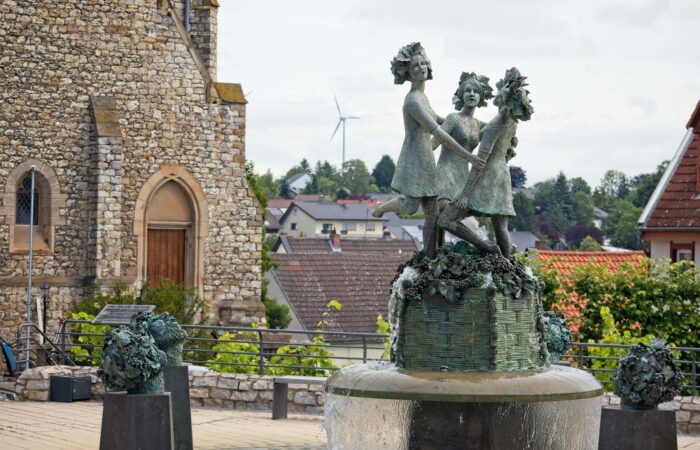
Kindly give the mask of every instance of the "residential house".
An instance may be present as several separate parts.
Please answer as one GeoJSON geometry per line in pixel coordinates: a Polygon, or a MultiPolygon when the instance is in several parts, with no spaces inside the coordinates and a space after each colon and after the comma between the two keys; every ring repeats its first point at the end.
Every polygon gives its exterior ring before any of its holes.
{"type": "Polygon", "coordinates": [[[328,202],[301,202],[293,201],[279,220],[281,226],[280,233],[295,237],[315,237],[328,236],[334,229],[346,238],[373,239],[380,239],[383,235],[383,225],[386,219],[376,218],[371,215],[373,208],[363,204],[340,204],[328,202]]]}
{"type": "Polygon", "coordinates": [[[313,178],[310,174],[303,172],[302,173],[298,173],[290,177],[285,181],[290,191],[297,195],[300,194],[307,185],[312,182],[313,178]]]}
{"type": "Polygon", "coordinates": [[[368,254],[381,253],[391,253],[412,255],[417,249],[412,240],[381,240],[343,239],[336,233],[332,233],[326,238],[299,238],[281,235],[271,249],[273,253],[331,253],[338,252],[368,254]]]}
{"type": "Polygon", "coordinates": [[[653,258],[669,258],[673,261],[693,261],[696,265],[700,264],[700,159],[698,155],[700,148],[700,102],[699,100],[686,126],[686,133],[639,219],[638,224],[642,239],[647,242],[647,253],[653,258]]]}

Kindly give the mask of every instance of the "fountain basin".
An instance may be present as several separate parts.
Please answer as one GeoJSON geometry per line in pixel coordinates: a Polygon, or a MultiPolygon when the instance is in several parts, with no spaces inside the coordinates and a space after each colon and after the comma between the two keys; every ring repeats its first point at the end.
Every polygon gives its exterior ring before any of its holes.
{"type": "Polygon", "coordinates": [[[539,449],[593,450],[597,449],[603,388],[593,376],[581,370],[557,366],[529,371],[497,372],[422,372],[399,369],[387,362],[348,367],[333,375],[326,384],[326,424],[330,449],[371,449],[376,448],[397,449],[539,449]]]}

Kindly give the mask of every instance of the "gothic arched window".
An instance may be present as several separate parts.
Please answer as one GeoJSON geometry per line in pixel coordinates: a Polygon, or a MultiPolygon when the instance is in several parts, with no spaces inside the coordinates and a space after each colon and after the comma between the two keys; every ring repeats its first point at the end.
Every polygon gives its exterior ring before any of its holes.
{"type": "MultiPolygon", "coordinates": [[[[32,205],[32,194],[31,190],[32,186],[31,173],[25,175],[18,184],[16,192],[16,202],[15,206],[16,210],[16,224],[25,225],[29,225],[32,205]]],[[[39,192],[35,183],[33,197],[34,197],[33,214],[33,225],[39,225],[39,192]]]]}

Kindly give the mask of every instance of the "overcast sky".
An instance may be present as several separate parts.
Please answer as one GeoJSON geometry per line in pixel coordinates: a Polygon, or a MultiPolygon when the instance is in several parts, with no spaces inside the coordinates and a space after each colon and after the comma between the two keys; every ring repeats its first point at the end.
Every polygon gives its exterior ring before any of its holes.
{"type": "MultiPolygon", "coordinates": [[[[344,114],[363,117],[347,123],[347,159],[363,159],[371,170],[385,152],[397,160],[403,139],[402,104],[409,85],[394,85],[388,64],[401,46],[419,40],[432,62],[434,80],[428,81],[426,92],[435,111],[444,116],[453,111],[451,101],[461,71],[473,71],[490,77],[494,85],[509,67],[516,66],[529,78],[534,114],[531,121],[520,124],[518,155],[511,163],[525,168],[529,184],[554,176],[560,170],[596,184],[607,169],[619,169],[630,175],[651,171],[663,160],[671,158],[685,132],[685,125],[700,96],[700,0],[489,0],[475,1],[355,0],[223,0],[219,13],[219,81],[240,82],[248,95],[246,151],[259,173],[270,169],[277,177],[305,157],[312,163],[326,159],[339,167],[341,159],[341,133],[329,140],[338,120],[333,97],[337,95],[344,114]]],[[[476,117],[487,122],[495,113],[493,105],[477,110],[476,117]]]]}

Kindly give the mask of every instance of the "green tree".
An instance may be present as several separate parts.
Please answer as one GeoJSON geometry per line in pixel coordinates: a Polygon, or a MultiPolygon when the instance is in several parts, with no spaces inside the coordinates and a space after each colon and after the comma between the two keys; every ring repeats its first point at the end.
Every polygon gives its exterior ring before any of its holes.
{"type": "Polygon", "coordinates": [[[355,159],[346,161],[343,167],[343,186],[350,190],[351,194],[359,194],[371,192],[371,186],[374,181],[371,176],[364,162],[358,159],[355,159]]]}
{"type": "Polygon", "coordinates": [[[591,187],[583,178],[579,177],[575,177],[570,179],[569,180],[571,194],[575,194],[579,192],[582,192],[586,194],[591,195],[591,187]]]}
{"type": "MultiPolygon", "coordinates": [[[[266,317],[266,321],[269,327],[274,328],[285,328],[291,320],[288,306],[277,303],[275,299],[267,297],[268,293],[269,280],[264,278],[264,274],[273,268],[275,264],[270,255],[270,246],[266,236],[265,228],[262,226],[261,270],[263,275],[261,283],[261,301],[265,307],[266,317]]],[[[252,161],[247,161],[245,168],[246,178],[251,188],[254,192],[263,209],[267,204],[267,198],[259,180],[259,176],[254,172],[254,165],[252,161]]]]}
{"type": "Polygon", "coordinates": [[[518,166],[514,166],[510,165],[509,168],[511,180],[511,184],[512,188],[517,188],[524,187],[527,181],[527,176],[525,170],[518,166]]]}
{"type": "Polygon", "coordinates": [[[599,185],[603,193],[610,198],[622,199],[626,197],[629,191],[629,178],[623,173],[616,170],[607,170],[599,185]]]}
{"type": "Polygon", "coordinates": [[[590,236],[586,236],[581,242],[579,246],[579,251],[591,252],[600,251],[603,249],[596,239],[590,236]]]}
{"type": "Polygon", "coordinates": [[[382,157],[373,169],[372,174],[376,184],[380,189],[389,190],[394,174],[395,168],[395,164],[393,160],[390,156],[385,154],[382,157]]]}
{"type": "Polygon", "coordinates": [[[547,220],[556,228],[559,233],[563,233],[564,230],[568,227],[569,221],[566,213],[563,208],[558,204],[556,203],[548,209],[544,215],[547,220]]]}
{"type": "Polygon", "coordinates": [[[588,226],[592,225],[594,217],[593,201],[590,195],[582,191],[578,191],[573,196],[572,205],[573,223],[588,226]]]}
{"type": "Polygon", "coordinates": [[[520,231],[533,231],[535,228],[536,216],[535,202],[522,193],[516,193],[513,197],[513,204],[516,214],[517,215],[510,220],[509,225],[513,230],[520,231]]]}
{"type": "Polygon", "coordinates": [[[637,175],[630,182],[632,189],[627,196],[627,199],[636,206],[639,207],[644,208],[648,202],[652,194],[664,173],[670,161],[666,160],[656,167],[656,172],[637,175]]]}
{"type": "Polygon", "coordinates": [[[266,174],[258,175],[257,180],[257,184],[262,191],[265,198],[276,198],[279,196],[281,183],[280,180],[276,180],[273,176],[269,168],[266,174]]]}
{"type": "Polygon", "coordinates": [[[610,240],[611,245],[629,249],[641,249],[641,244],[638,234],[637,225],[638,218],[641,216],[642,209],[635,206],[630,202],[626,200],[614,200],[609,211],[609,215],[604,222],[603,227],[606,235],[610,240]]]}
{"type": "Polygon", "coordinates": [[[557,205],[564,215],[565,216],[567,225],[572,221],[573,213],[573,201],[568,180],[563,172],[559,172],[553,183],[554,204],[557,205]]]}

